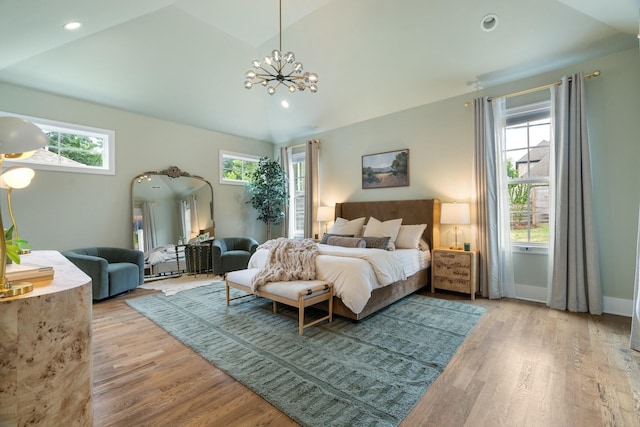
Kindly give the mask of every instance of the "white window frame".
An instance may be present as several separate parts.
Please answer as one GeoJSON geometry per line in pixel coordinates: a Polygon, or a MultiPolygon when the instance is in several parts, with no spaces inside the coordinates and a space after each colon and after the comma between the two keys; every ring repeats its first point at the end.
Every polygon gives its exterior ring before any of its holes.
{"type": "MultiPolygon", "coordinates": [[[[535,115],[541,113],[546,116],[548,111],[549,118],[551,119],[551,105],[550,101],[539,102],[511,108],[507,110],[507,119],[514,116],[525,116],[530,115],[528,122],[535,121],[535,115]]],[[[511,240],[511,244],[512,252],[534,254],[547,254],[549,250],[549,243],[527,242],[520,242],[511,240]]],[[[508,179],[509,183],[535,184],[537,182],[542,182],[551,185],[551,175],[546,178],[530,179],[508,179]]],[[[549,150],[553,150],[553,128],[551,128],[550,143],[549,150]]],[[[554,125],[550,119],[550,126],[554,125]]],[[[551,164],[549,174],[552,173],[551,164]]],[[[549,230],[550,234],[554,230],[549,230]]],[[[512,126],[507,124],[506,127],[512,126]]]]}
{"type": "Polygon", "coordinates": [[[246,185],[249,181],[241,180],[235,180],[224,178],[224,160],[228,158],[245,161],[258,163],[260,161],[260,157],[258,156],[228,151],[223,150],[219,150],[219,184],[236,185],[246,185]]]}
{"type": "Polygon", "coordinates": [[[5,112],[0,112],[1,116],[9,116],[21,118],[27,120],[41,128],[44,131],[54,131],[84,136],[101,138],[104,144],[103,149],[103,166],[72,165],[68,165],[45,163],[40,163],[29,158],[17,160],[11,159],[4,159],[5,165],[21,165],[30,167],[37,170],[45,170],[65,172],[106,175],[115,175],[115,131],[107,129],[92,127],[76,124],[51,120],[5,112]]]}

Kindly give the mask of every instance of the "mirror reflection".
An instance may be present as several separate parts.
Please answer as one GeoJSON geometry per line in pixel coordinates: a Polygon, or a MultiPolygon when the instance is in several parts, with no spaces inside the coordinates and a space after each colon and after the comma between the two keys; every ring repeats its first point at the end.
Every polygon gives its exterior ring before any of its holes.
{"type": "Polygon", "coordinates": [[[192,175],[174,166],[164,170],[141,173],[132,180],[131,187],[133,214],[133,247],[144,252],[148,267],[145,275],[155,275],[169,273],[180,273],[185,271],[186,264],[183,260],[181,266],[179,258],[183,257],[185,244],[214,238],[215,226],[213,214],[213,189],[210,183],[201,177],[192,175]],[[159,263],[166,263],[162,267],[159,263]]]}

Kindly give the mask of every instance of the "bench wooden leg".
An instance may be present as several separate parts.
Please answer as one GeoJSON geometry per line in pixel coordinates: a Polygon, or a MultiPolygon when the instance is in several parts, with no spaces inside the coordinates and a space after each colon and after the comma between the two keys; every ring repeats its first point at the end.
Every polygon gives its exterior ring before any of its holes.
{"type": "Polygon", "coordinates": [[[305,310],[304,303],[304,299],[301,295],[298,302],[299,306],[299,335],[302,336],[304,332],[304,316],[305,310]]]}

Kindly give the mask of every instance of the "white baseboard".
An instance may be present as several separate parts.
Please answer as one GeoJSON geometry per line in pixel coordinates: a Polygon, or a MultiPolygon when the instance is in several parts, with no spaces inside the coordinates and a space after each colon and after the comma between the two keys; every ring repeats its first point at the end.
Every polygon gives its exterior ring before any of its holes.
{"type": "MultiPolygon", "coordinates": [[[[603,299],[603,311],[604,313],[630,317],[632,316],[633,301],[629,299],[614,298],[605,296],[603,299]]],[[[530,301],[546,304],[547,294],[546,288],[527,285],[516,284],[516,294],[515,298],[530,301]]]]}
{"type": "Polygon", "coordinates": [[[633,304],[633,300],[629,299],[625,299],[609,297],[604,296],[603,301],[603,312],[605,313],[623,316],[630,317],[632,316],[633,304]]]}

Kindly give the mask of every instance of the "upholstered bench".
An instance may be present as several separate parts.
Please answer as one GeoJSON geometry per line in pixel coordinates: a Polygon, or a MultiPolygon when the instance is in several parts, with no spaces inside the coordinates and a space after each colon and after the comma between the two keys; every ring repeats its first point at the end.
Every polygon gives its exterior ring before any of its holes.
{"type": "Polygon", "coordinates": [[[251,290],[251,280],[260,269],[247,269],[229,272],[226,277],[226,305],[230,306],[230,301],[254,295],[272,300],[273,304],[273,314],[277,311],[276,303],[279,302],[293,307],[297,307],[299,312],[299,335],[303,335],[304,329],[325,320],[332,321],[333,307],[333,284],[320,280],[271,282],[259,287],[258,292],[254,294],[251,290]],[[323,301],[328,301],[328,314],[311,322],[305,324],[304,319],[305,308],[323,301]],[[230,298],[230,288],[238,289],[245,292],[246,294],[230,298]]]}

